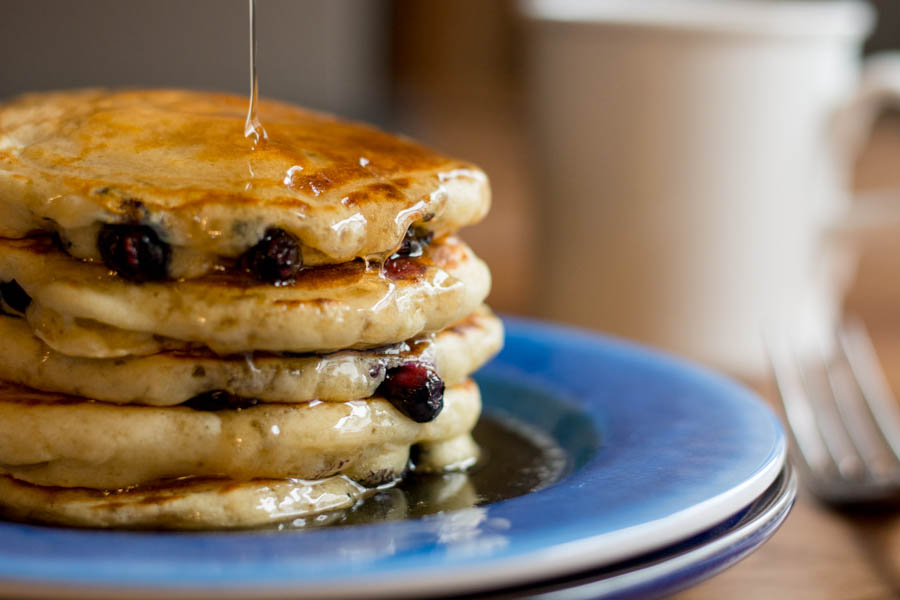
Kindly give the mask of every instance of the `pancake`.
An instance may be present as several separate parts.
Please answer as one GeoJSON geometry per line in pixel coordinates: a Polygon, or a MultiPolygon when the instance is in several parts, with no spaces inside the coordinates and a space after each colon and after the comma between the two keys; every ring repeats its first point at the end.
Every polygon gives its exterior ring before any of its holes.
{"type": "Polygon", "coordinates": [[[222,355],[261,350],[277,352],[328,352],[343,349],[369,348],[403,341],[420,334],[439,330],[473,312],[489,293],[490,275],[486,265],[461,241],[451,236],[427,246],[419,258],[407,257],[387,261],[383,268],[360,261],[303,270],[292,285],[273,286],[234,274],[218,274],[195,279],[134,284],[111,273],[105,267],[68,257],[45,236],[18,240],[0,239],[0,282],[16,281],[32,299],[25,315],[37,335],[53,349],[71,355],[99,358],[154,352],[167,347],[164,340],[154,348],[154,336],[201,344],[222,355]],[[115,330],[143,334],[135,337],[115,330]],[[115,347],[124,336],[127,345],[115,347]],[[78,344],[86,338],[93,343],[78,344]]]}
{"type": "Polygon", "coordinates": [[[435,512],[470,508],[480,500],[466,473],[448,472],[439,477],[421,477],[411,492],[392,487],[367,488],[343,476],[336,476],[314,481],[296,479],[237,482],[221,479],[188,478],[149,486],[112,491],[103,491],[86,488],[65,488],[28,484],[7,476],[0,476],[0,514],[9,518],[80,527],[187,530],[228,529],[270,526],[288,521],[291,528],[314,527],[336,523],[349,524],[396,520],[418,516],[423,504],[435,512]],[[377,492],[379,497],[367,503],[360,502],[377,492]]]}
{"type": "Polygon", "coordinates": [[[38,391],[0,382],[0,472],[25,482],[48,486],[79,487],[112,490],[188,476],[221,477],[236,480],[300,478],[314,480],[341,474],[369,487],[392,481],[406,469],[411,444],[423,445],[423,455],[435,461],[421,466],[426,469],[463,468],[477,459],[477,448],[469,435],[480,413],[480,396],[476,384],[470,380],[445,390],[443,411],[432,421],[418,424],[400,413],[388,400],[377,397],[347,402],[314,402],[298,404],[261,404],[241,410],[198,411],[184,406],[158,407],[107,404],[81,398],[38,391]]]}
{"type": "Polygon", "coordinates": [[[61,525],[84,527],[195,530],[258,527],[296,519],[304,519],[329,512],[349,508],[374,491],[343,476],[335,476],[315,481],[295,479],[236,482],[225,480],[193,479],[162,485],[109,492],[85,488],[64,488],[31,484],[6,476],[0,476],[0,514],[9,518],[61,525]]]}
{"type": "Polygon", "coordinates": [[[412,225],[440,237],[481,219],[490,207],[490,192],[485,175],[474,165],[442,156],[407,139],[283,103],[263,100],[258,110],[269,139],[255,148],[243,137],[247,97],[213,93],[167,90],[121,91],[85,90],[25,95],[0,106],[0,237],[22,237],[36,230],[59,232],[74,257],[99,260],[98,235],[103,224],[140,224],[148,226],[173,250],[169,277],[198,276],[254,247],[271,227],[287,230],[298,239],[304,265],[343,263],[356,258],[385,257],[397,249],[412,225]]]}
{"type": "Polygon", "coordinates": [[[269,402],[347,401],[372,396],[384,378],[387,370],[411,360],[423,360],[434,366],[447,387],[459,384],[499,350],[503,338],[502,323],[484,305],[466,318],[435,334],[426,334],[402,343],[367,351],[343,351],[326,355],[291,356],[261,353],[244,356],[219,357],[199,350],[192,353],[169,351],[151,355],[113,359],[98,359],[71,357],[50,349],[34,336],[25,319],[0,315],[0,379],[41,390],[81,396],[108,402],[164,406],[180,404],[196,396],[215,391],[223,391],[235,396],[269,402]]]}

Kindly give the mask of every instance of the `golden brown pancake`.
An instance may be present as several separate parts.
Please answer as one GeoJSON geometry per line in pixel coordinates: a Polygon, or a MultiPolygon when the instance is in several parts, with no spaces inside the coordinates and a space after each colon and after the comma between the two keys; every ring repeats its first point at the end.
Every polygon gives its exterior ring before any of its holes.
{"type": "Polygon", "coordinates": [[[312,481],[293,479],[259,479],[243,482],[220,479],[189,478],[153,485],[112,491],[35,485],[0,475],[0,514],[12,518],[61,525],[111,528],[193,530],[257,527],[290,521],[290,528],[327,525],[336,522],[352,523],[403,519],[420,508],[417,504],[424,501],[433,512],[470,508],[480,500],[466,473],[448,472],[439,477],[422,478],[416,485],[415,504],[410,504],[405,492],[395,488],[367,488],[342,475],[312,481]],[[356,504],[377,491],[383,496],[381,501],[369,504],[356,504]]]}
{"type": "Polygon", "coordinates": [[[7,476],[0,476],[0,515],[15,519],[82,527],[195,530],[256,527],[297,519],[305,519],[317,515],[339,517],[340,513],[327,513],[352,507],[358,501],[374,492],[344,476],[338,475],[315,481],[296,479],[264,479],[241,482],[218,479],[190,479],[152,486],[110,491],[85,488],[68,488],[30,484],[7,476]]]}
{"type": "Polygon", "coordinates": [[[326,355],[283,355],[259,353],[242,356],[219,357],[207,351],[180,352],[174,351],[115,359],[94,359],[67,356],[51,349],[33,335],[26,321],[17,317],[0,315],[0,379],[46,391],[82,396],[107,402],[167,406],[180,404],[200,395],[217,391],[244,398],[251,398],[266,402],[348,401],[373,395],[389,369],[413,361],[423,361],[434,365],[437,373],[448,387],[459,384],[498,351],[503,339],[502,323],[484,306],[466,318],[435,334],[427,334],[402,343],[366,351],[342,351],[326,355]]]}
{"type": "Polygon", "coordinates": [[[101,265],[83,262],[66,255],[45,237],[18,240],[0,239],[0,282],[16,281],[32,299],[25,314],[37,336],[54,349],[67,355],[99,358],[154,353],[167,345],[155,336],[200,344],[222,355],[261,350],[281,352],[328,352],[342,349],[374,347],[403,341],[420,334],[440,330],[474,311],[488,294],[491,276],[485,264],[454,236],[428,246],[421,257],[390,260],[382,268],[359,261],[302,270],[293,284],[277,287],[237,274],[218,274],[195,279],[134,284],[117,276],[101,265]]]}
{"type": "Polygon", "coordinates": [[[406,466],[411,444],[422,444],[435,469],[474,462],[478,452],[469,434],[478,418],[481,404],[477,384],[469,380],[445,391],[443,410],[429,423],[416,423],[396,409],[389,401],[376,396],[348,402],[315,402],[296,404],[266,403],[243,409],[205,411],[182,406],[158,407],[107,404],[82,398],[41,392],[0,381],[0,473],[37,485],[115,489],[186,476],[219,477],[242,481],[260,478],[297,478],[315,480],[341,473],[367,486],[382,484],[401,475],[406,466]]]}
{"type": "Polygon", "coordinates": [[[412,224],[440,236],[483,218],[491,201],[486,176],[475,166],[442,156],[410,140],[280,102],[262,101],[258,110],[269,140],[255,149],[243,134],[248,100],[243,96],[174,90],[80,91],[28,94],[0,106],[0,237],[21,237],[35,230],[57,231],[71,246],[68,251],[80,258],[99,259],[96,240],[101,224],[138,223],[151,226],[173,249],[171,276],[196,276],[211,269],[221,257],[234,258],[258,242],[268,228],[278,227],[299,237],[304,264],[343,263],[357,257],[385,256],[396,249],[412,224]]]}

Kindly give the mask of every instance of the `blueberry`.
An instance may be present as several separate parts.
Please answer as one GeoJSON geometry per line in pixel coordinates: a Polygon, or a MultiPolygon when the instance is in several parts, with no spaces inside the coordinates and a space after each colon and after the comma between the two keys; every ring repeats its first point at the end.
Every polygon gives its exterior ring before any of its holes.
{"type": "Polygon", "coordinates": [[[160,280],[167,279],[171,253],[170,247],[160,239],[156,232],[148,226],[129,224],[108,224],[103,226],[98,236],[98,248],[106,266],[115,271],[120,277],[137,282],[160,280]]]}
{"type": "Polygon", "coordinates": [[[248,408],[254,406],[258,403],[258,399],[238,396],[224,390],[218,389],[196,395],[185,402],[184,405],[195,410],[202,411],[232,410],[248,408]]]}
{"type": "Polygon", "coordinates": [[[262,239],[258,243],[243,254],[240,260],[241,267],[260,280],[276,284],[290,283],[303,265],[297,238],[290,233],[278,228],[270,228],[265,233],[262,239]]]}
{"type": "Polygon", "coordinates": [[[421,277],[427,270],[426,265],[421,262],[409,257],[397,256],[395,255],[384,263],[384,272],[389,278],[394,280],[415,279],[421,277]]]}
{"type": "Polygon", "coordinates": [[[442,410],[443,404],[444,384],[434,368],[421,362],[408,362],[387,371],[384,380],[378,388],[377,393],[389,401],[402,413],[414,421],[422,423],[434,420],[442,410]]]}
{"type": "Polygon", "coordinates": [[[16,280],[12,280],[8,282],[0,282],[0,298],[12,309],[21,313],[25,312],[31,302],[31,298],[23,288],[18,284],[16,280]]]}
{"type": "Polygon", "coordinates": [[[395,253],[391,258],[400,257],[418,257],[422,255],[425,247],[431,243],[434,233],[432,232],[410,227],[407,231],[399,249],[395,253]]]}

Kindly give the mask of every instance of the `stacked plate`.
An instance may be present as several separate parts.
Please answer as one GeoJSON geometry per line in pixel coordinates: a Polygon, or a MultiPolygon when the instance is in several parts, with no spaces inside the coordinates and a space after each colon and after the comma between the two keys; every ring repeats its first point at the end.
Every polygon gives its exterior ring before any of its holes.
{"type": "Polygon", "coordinates": [[[150,597],[175,592],[184,597],[417,597],[456,594],[531,596],[566,590],[566,597],[656,597],[684,588],[734,563],[765,541],[786,517],[796,492],[792,474],[785,470],[785,438],[776,417],[756,396],[723,378],[624,343],[537,323],[509,320],[506,349],[480,375],[486,414],[502,420],[507,413],[550,437],[565,453],[569,466],[556,482],[515,498],[417,518],[314,530],[205,534],[176,534],[64,530],[9,523],[0,525],[0,590],[9,595],[150,597]]]}

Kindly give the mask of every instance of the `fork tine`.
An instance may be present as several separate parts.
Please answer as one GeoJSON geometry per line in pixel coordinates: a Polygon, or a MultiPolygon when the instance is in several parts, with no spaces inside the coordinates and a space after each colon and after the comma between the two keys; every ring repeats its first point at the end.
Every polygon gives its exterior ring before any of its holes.
{"type": "MultiPolygon", "coordinates": [[[[821,436],[839,474],[846,479],[857,480],[865,478],[867,474],[865,463],[842,415],[834,389],[831,384],[829,366],[824,354],[820,354],[817,361],[812,356],[807,361],[807,368],[800,368],[801,377],[805,383],[808,400],[813,407],[813,412],[821,436]]],[[[795,357],[796,361],[801,364],[800,360],[795,357]]]]}
{"type": "Polygon", "coordinates": [[[764,338],[787,422],[795,460],[807,473],[809,486],[815,495],[828,502],[841,505],[900,501],[900,408],[895,402],[869,337],[860,320],[851,320],[835,331],[836,349],[833,354],[822,353],[817,360],[801,360],[791,344],[791,336],[783,329],[764,330],[764,338]]]}
{"type": "Polygon", "coordinates": [[[838,331],[838,340],[840,349],[847,361],[861,390],[862,396],[872,415],[876,426],[881,433],[881,438],[892,452],[896,461],[900,461],[900,411],[885,377],[871,339],[862,322],[857,318],[851,318],[838,331]]]}
{"type": "Polygon", "coordinates": [[[858,453],[860,464],[864,471],[863,475],[874,480],[889,478],[897,471],[898,465],[890,447],[886,444],[870,408],[865,400],[860,386],[841,346],[838,341],[838,352],[830,359],[823,357],[826,376],[831,389],[831,396],[851,442],[858,453]]]}
{"type": "Polygon", "coordinates": [[[831,455],[821,435],[814,412],[804,388],[803,379],[784,336],[776,335],[774,330],[768,330],[764,336],[778,392],[785,414],[795,449],[799,451],[800,456],[808,471],[821,475],[834,466],[831,455]]]}

